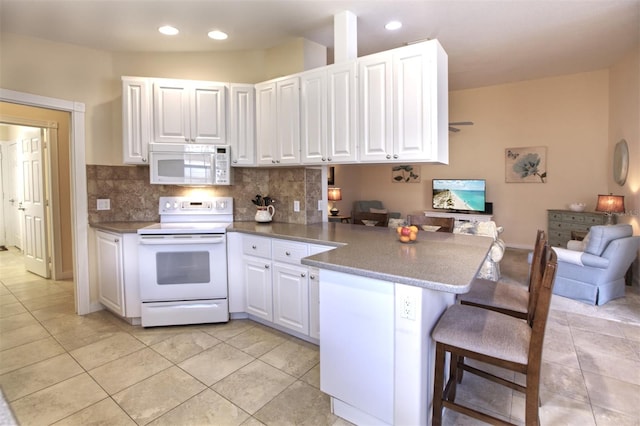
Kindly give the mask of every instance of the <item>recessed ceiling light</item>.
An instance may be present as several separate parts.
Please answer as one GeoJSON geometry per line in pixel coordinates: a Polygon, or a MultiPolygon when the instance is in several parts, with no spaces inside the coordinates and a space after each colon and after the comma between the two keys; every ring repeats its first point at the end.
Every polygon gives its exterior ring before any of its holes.
{"type": "Polygon", "coordinates": [[[218,40],[224,40],[228,38],[228,35],[225,33],[221,31],[217,30],[213,30],[208,33],[208,35],[211,39],[218,40]]]}
{"type": "Polygon", "coordinates": [[[398,21],[389,21],[385,26],[386,29],[389,30],[397,30],[401,28],[402,27],[402,23],[398,21]]]}
{"type": "Polygon", "coordinates": [[[158,31],[163,34],[166,35],[175,35],[179,33],[179,31],[177,28],[167,25],[166,25],[158,28],[158,31]]]}

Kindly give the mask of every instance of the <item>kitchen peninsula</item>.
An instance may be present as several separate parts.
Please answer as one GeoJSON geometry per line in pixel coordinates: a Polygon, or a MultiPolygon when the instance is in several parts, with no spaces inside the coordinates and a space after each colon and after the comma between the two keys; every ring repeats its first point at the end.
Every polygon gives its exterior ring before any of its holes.
{"type": "Polygon", "coordinates": [[[433,327],[444,310],[455,302],[455,295],[467,292],[492,243],[488,237],[420,231],[416,244],[403,244],[398,241],[395,229],[336,223],[301,225],[280,223],[260,224],[249,222],[235,222],[231,231],[309,243],[333,245],[335,249],[302,258],[301,264],[320,269],[320,319],[321,389],[331,396],[333,413],[356,424],[421,425],[430,423],[433,383],[434,347],[429,336],[433,327]]]}

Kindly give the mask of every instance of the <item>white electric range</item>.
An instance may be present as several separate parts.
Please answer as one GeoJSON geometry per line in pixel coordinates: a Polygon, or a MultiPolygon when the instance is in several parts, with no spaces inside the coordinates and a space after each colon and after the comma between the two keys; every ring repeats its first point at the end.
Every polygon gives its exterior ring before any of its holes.
{"type": "Polygon", "coordinates": [[[226,231],[233,221],[233,199],[229,197],[209,197],[205,198],[183,197],[160,197],[159,204],[160,222],[138,230],[139,280],[142,305],[141,314],[142,327],[222,322],[229,321],[228,305],[226,231]]]}

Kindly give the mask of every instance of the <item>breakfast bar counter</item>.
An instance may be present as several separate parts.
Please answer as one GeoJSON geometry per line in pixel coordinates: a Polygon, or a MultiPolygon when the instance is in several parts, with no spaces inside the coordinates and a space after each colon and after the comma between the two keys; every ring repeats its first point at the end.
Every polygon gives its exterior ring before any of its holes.
{"type": "Polygon", "coordinates": [[[469,291],[471,281],[476,275],[489,250],[493,240],[487,237],[459,234],[420,231],[416,243],[400,243],[395,228],[373,227],[339,223],[327,223],[307,225],[274,222],[266,224],[251,222],[235,222],[229,231],[235,231],[317,244],[334,245],[336,249],[304,258],[301,263],[313,267],[452,293],[457,294],[469,291]]]}
{"type": "Polygon", "coordinates": [[[330,398],[333,413],[357,425],[426,425],[431,423],[435,346],[429,335],[442,313],[455,302],[456,294],[468,291],[493,242],[489,237],[420,231],[416,243],[400,243],[395,229],[336,223],[301,225],[273,223],[267,224],[240,222],[234,224],[231,232],[235,231],[318,244],[335,245],[335,249],[303,258],[301,263],[319,269],[320,387],[330,398]]]}

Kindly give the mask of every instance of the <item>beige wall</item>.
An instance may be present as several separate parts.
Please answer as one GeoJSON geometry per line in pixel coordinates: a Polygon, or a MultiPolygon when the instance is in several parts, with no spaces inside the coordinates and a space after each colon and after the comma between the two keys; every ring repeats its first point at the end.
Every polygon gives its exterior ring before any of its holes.
{"type": "Polygon", "coordinates": [[[625,197],[626,215],[619,217],[619,223],[629,223],[633,225],[635,234],[640,234],[640,44],[638,49],[630,53],[611,68],[609,84],[610,92],[609,127],[607,172],[607,191],[625,197]],[[616,143],[622,139],[626,139],[630,154],[629,171],[626,182],[623,186],[619,186],[613,179],[613,153],[616,143]]]}
{"type": "Polygon", "coordinates": [[[503,239],[511,246],[532,247],[536,229],[547,229],[547,209],[562,209],[574,201],[587,203],[588,209],[594,210],[597,193],[607,190],[608,115],[609,101],[608,94],[609,72],[600,71],[466,90],[450,92],[450,121],[473,121],[476,125],[461,127],[460,133],[450,133],[450,165],[421,165],[421,183],[392,183],[391,178],[391,165],[361,166],[337,166],[336,171],[336,186],[341,186],[347,194],[340,204],[349,210],[354,199],[381,199],[390,211],[400,211],[404,215],[413,211],[428,209],[431,204],[431,178],[483,178],[487,180],[487,199],[494,204],[494,220],[504,228],[503,239]],[[548,159],[548,183],[505,183],[504,155],[507,147],[547,146],[548,159]]]}

